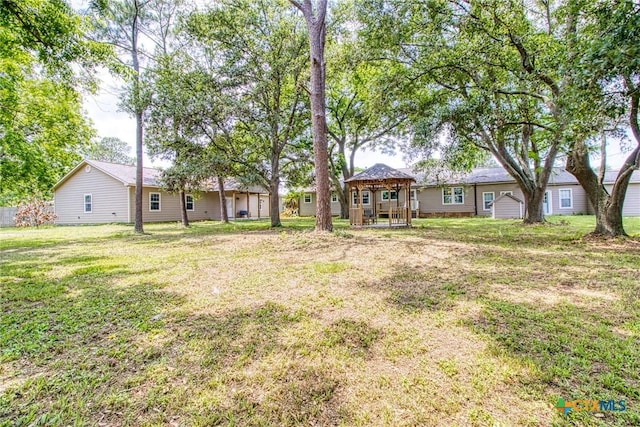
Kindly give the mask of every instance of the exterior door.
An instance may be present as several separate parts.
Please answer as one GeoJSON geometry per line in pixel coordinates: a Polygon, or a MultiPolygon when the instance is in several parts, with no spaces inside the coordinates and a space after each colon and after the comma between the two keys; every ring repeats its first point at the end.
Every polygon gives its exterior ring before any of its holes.
{"type": "Polygon", "coordinates": [[[229,218],[235,218],[236,214],[234,210],[233,196],[227,196],[226,200],[227,208],[227,213],[229,218]]]}
{"type": "Polygon", "coordinates": [[[546,190],[543,199],[543,209],[544,215],[549,215],[552,213],[551,198],[551,192],[546,190]]]}

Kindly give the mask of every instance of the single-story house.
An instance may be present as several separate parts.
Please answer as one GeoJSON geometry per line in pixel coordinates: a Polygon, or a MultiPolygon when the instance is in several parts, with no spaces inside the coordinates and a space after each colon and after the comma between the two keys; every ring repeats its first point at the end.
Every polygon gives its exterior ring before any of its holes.
{"type": "MultiPolygon", "coordinates": [[[[135,186],[136,166],[117,164],[91,160],[83,160],[54,186],[54,206],[57,224],[89,224],[119,222],[132,223],[135,217],[135,186]]],[[[179,221],[181,217],[179,196],[162,190],[158,181],[161,171],[153,168],[143,168],[143,222],[179,221]]],[[[260,218],[269,216],[269,197],[260,186],[246,187],[233,180],[227,180],[225,184],[225,193],[229,218],[260,218]]],[[[186,204],[189,220],[219,220],[221,216],[219,196],[217,185],[211,185],[206,190],[186,195],[186,204]]]]}
{"type": "MultiPolygon", "coordinates": [[[[463,216],[488,216],[496,218],[521,218],[525,211],[525,198],[515,180],[501,166],[492,168],[478,168],[462,176],[442,180],[438,182],[426,180],[409,168],[397,169],[415,177],[417,181],[411,186],[410,197],[411,208],[414,217],[463,216]],[[502,195],[513,196],[506,198],[502,195]]],[[[545,215],[594,214],[584,190],[573,176],[562,168],[554,168],[548,183],[543,206],[545,215]]],[[[635,171],[628,188],[623,211],[624,216],[640,216],[640,172],[635,171]]],[[[362,197],[364,206],[374,203],[378,205],[385,204],[389,197],[393,200],[399,199],[399,203],[405,203],[403,192],[389,191],[376,192],[375,200],[371,200],[371,193],[364,189],[362,197]]],[[[300,201],[300,215],[315,215],[316,194],[312,189],[306,189],[300,201]]],[[[610,171],[605,174],[605,186],[610,189],[619,171],[610,171]]],[[[334,192],[331,202],[332,214],[339,215],[341,207],[334,192]]]]}

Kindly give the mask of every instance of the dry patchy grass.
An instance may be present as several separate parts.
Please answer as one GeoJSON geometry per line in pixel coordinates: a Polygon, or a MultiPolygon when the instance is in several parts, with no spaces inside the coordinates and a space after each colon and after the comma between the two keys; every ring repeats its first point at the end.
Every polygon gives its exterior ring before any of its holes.
{"type": "MultiPolygon", "coordinates": [[[[148,225],[149,235],[136,236],[126,226],[66,227],[37,230],[1,230],[0,425],[387,425],[637,425],[640,421],[640,319],[639,284],[640,247],[635,239],[600,241],[580,238],[590,228],[589,217],[577,217],[562,223],[528,228],[514,222],[479,219],[418,221],[412,230],[349,230],[339,221],[336,233],[325,235],[311,232],[312,220],[290,220],[282,230],[269,230],[263,221],[225,225],[201,222],[186,230],[171,224],[148,225]],[[560,416],[552,407],[558,399],[626,399],[627,412],[560,416]]],[[[640,223],[632,219],[627,231],[638,233],[640,223]]]]}

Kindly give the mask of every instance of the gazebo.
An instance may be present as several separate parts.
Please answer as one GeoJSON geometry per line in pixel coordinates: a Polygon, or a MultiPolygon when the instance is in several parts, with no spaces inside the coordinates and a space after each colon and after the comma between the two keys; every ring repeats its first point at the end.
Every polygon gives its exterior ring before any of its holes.
{"type": "MultiPolygon", "coordinates": [[[[360,226],[378,223],[378,218],[387,217],[389,227],[411,225],[411,184],[415,181],[414,177],[383,164],[378,163],[346,180],[349,191],[349,217],[351,226],[360,226]],[[365,191],[370,193],[367,201],[363,196],[365,191]],[[379,191],[381,196],[379,202],[377,195],[379,191]]],[[[380,222],[380,226],[387,225],[380,222]]]]}

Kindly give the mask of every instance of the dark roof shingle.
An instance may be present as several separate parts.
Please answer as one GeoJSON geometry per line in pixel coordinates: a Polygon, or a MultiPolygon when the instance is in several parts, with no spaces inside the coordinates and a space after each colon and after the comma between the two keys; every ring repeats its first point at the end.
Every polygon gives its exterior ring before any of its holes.
{"type": "Polygon", "coordinates": [[[399,170],[390,167],[381,163],[377,163],[371,167],[353,176],[344,182],[363,181],[370,181],[390,179],[400,179],[415,180],[415,177],[399,170]]]}

